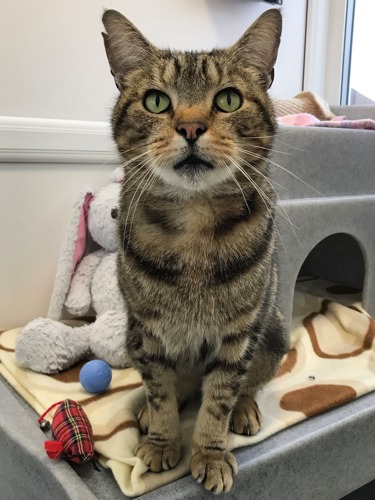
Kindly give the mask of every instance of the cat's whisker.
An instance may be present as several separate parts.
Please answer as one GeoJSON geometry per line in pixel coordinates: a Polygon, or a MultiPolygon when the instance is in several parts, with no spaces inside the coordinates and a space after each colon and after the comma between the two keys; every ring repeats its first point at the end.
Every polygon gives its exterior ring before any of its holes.
{"type": "Polygon", "coordinates": [[[123,190],[124,193],[128,192],[142,177],[144,173],[144,170],[141,168],[145,166],[145,164],[141,164],[143,165],[140,165],[138,170],[132,174],[132,176],[125,182],[123,190]],[[130,184],[128,184],[129,180],[134,177],[133,182],[130,184]]]}
{"type": "Polygon", "coordinates": [[[272,148],[268,148],[263,146],[253,145],[252,146],[258,149],[261,149],[266,150],[272,152],[274,152],[291,156],[293,156],[293,153],[286,152],[284,151],[276,150],[272,148]]]}
{"type": "Polygon", "coordinates": [[[268,158],[263,156],[256,153],[250,152],[244,150],[245,153],[258,159],[261,159],[281,169],[289,174],[295,178],[308,187],[313,191],[318,194],[324,198],[326,196],[305,181],[289,170],[281,165],[273,161],[268,158]]]}
{"type": "Polygon", "coordinates": [[[276,137],[275,136],[275,140],[288,147],[301,152],[306,152],[306,150],[299,148],[298,148],[287,143],[282,141],[276,137]]]}
{"type": "Polygon", "coordinates": [[[149,141],[151,142],[140,143],[133,147],[125,150],[120,149],[120,153],[124,155],[125,154],[136,149],[150,146],[155,144],[155,141],[149,141]]]}
{"type": "Polygon", "coordinates": [[[230,167],[222,160],[220,160],[220,164],[224,167],[225,167],[228,172],[234,181],[237,185],[241,193],[244,200],[246,206],[248,210],[249,214],[251,214],[251,211],[246,199],[244,192],[235,176],[230,169],[230,167]]]}
{"type": "MultiPolygon", "coordinates": [[[[233,157],[226,155],[225,155],[230,162],[236,167],[251,184],[258,192],[262,199],[262,200],[266,199],[274,210],[276,207],[274,203],[272,201],[264,192],[247,173],[241,166],[233,157]]],[[[265,204],[268,209],[268,206],[265,202],[265,204]]]]}
{"type": "Polygon", "coordinates": [[[99,171],[97,170],[104,168],[108,163],[112,163],[112,159],[109,159],[107,160],[103,163],[99,164],[95,167],[95,171],[99,171]]]}
{"type": "Polygon", "coordinates": [[[151,169],[148,176],[147,175],[147,180],[145,180],[144,185],[139,195],[134,207],[129,229],[129,235],[126,250],[127,251],[130,241],[133,224],[138,205],[143,193],[155,178],[156,174],[156,172],[151,169]]]}
{"type": "Polygon", "coordinates": [[[282,237],[280,232],[277,226],[275,219],[273,219],[274,223],[274,227],[279,239],[284,250],[284,252],[287,252],[287,250],[282,237]]]}
{"type": "Polygon", "coordinates": [[[242,159],[243,162],[251,168],[253,169],[260,175],[268,182],[269,182],[276,196],[279,203],[275,206],[279,206],[284,213],[287,220],[290,225],[294,235],[300,246],[302,246],[302,244],[299,239],[296,233],[295,229],[300,230],[300,228],[293,224],[285,208],[282,203],[277,191],[274,187],[271,180],[266,177],[266,176],[250,163],[242,159]]]}
{"type": "Polygon", "coordinates": [[[146,160],[144,158],[143,160],[133,166],[129,169],[124,172],[124,182],[127,183],[132,177],[144,164],[146,160]]]}
{"type": "MultiPolygon", "coordinates": [[[[275,185],[279,187],[284,190],[288,189],[275,181],[273,180],[272,180],[265,175],[258,169],[252,164],[248,162],[243,158],[241,156],[241,161],[244,162],[247,166],[251,167],[254,171],[260,175],[269,183],[276,194],[277,194],[277,191],[274,186],[275,185]]],[[[244,150],[239,148],[238,150],[242,152],[247,152],[244,150]]]]}
{"type": "Polygon", "coordinates": [[[129,159],[122,163],[122,167],[126,167],[127,166],[138,159],[155,150],[151,149],[153,150],[147,150],[144,152],[129,159]]]}
{"type": "MultiPolygon", "coordinates": [[[[292,227],[293,230],[293,225],[287,213],[285,216],[275,203],[268,197],[256,182],[251,179],[243,168],[232,158],[231,158],[234,162],[235,165],[244,176],[251,182],[254,187],[258,192],[263,202],[267,208],[269,214],[274,222],[276,230],[279,236],[281,242],[285,250],[285,246],[282,238],[276,223],[276,221],[268,206],[266,200],[272,209],[277,211],[292,227]]],[[[299,242],[298,238],[297,239],[299,242]]]]}
{"type": "MultiPolygon", "coordinates": [[[[299,245],[302,246],[302,244],[295,230],[299,230],[299,228],[294,224],[292,222],[290,218],[288,213],[282,203],[278,193],[274,187],[272,181],[267,177],[258,169],[255,166],[243,159],[242,160],[242,161],[265,179],[271,186],[276,196],[279,203],[276,206],[280,207],[281,211],[278,210],[281,215],[282,210],[285,216],[284,218],[287,220],[299,245]]],[[[247,151],[243,150],[241,150],[245,152],[247,151]]]]}
{"type": "Polygon", "coordinates": [[[240,138],[243,139],[249,140],[254,139],[269,139],[274,140],[277,133],[274,134],[276,135],[267,135],[257,136],[251,135],[241,134],[240,138]]]}
{"type": "Polygon", "coordinates": [[[273,202],[255,182],[237,161],[232,157],[230,157],[230,158],[235,165],[242,174],[246,177],[248,181],[252,183],[255,188],[255,184],[261,190],[263,195],[267,200],[270,204],[272,208],[278,212],[292,227],[298,230],[300,229],[292,223],[289,217],[290,216],[285,216],[285,215],[281,209],[273,202]]]}
{"type": "MultiPolygon", "coordinates": [[[[257,139],[271,139],[278,142],[283,145],[294,150],[298,151],[305,152],[306,150],[293,146],[282,140],[277,137],[281,137],[288,134],[286,133],[288,132],[282,132],[280,128],[274,133],[276,134],[272,135],[257,136],[249,135],[242,135],[241,138],[244,139],[244,138],[248,140],[249,141],[257,139]]],[[[254,144],[253,146],[259,147],[261,147],[254,144]]],[[[285,152],[279,151],[276,152],[283,153],[285,152]]],[[[272,148],[269,150],[273,151],[272,148]]],[[[286,151],[285,154],[287,154],[286,151]]],[[[291,154],[293,153],[288,153],[291,154]]]]}
{"type": "Polygon", "coordinates": [[[276,205],[272,201],[257,184],[253,181],[236,161],[231,157],[227,157],[233,164],[244,176],[253,186],[256,191],[257,191],[263,202],[269,215],[273,222],[275,230],[285,251],[286,251],[286,248],[279,230],[277,226],[273,212],[270,209],[270,207],[274,210],[277,209],[276,205]],[[268,200],[270,206],[269,207],[266,200],[268,200]]]}
{"type": "Polygon", "coordinates": [[[270,139],[274,140],[277,138],[276,137],[284,135],[288,133],[281,130],[283,129],[278,128],[275,132],[274,134],[267,134],[259,136],[249,135],[241,134],[241,137],[245,137],[247,139],[270,139]]]}
{"type": "MultiPolygon", "coordinates": [[[[147,182],[149,178],[153,173],[153,171],[151,168],[150,170],[146,169],[141,177],[137,179],[138,186],[136,188],[130,201],[125,222],[124,231],[124,235],[123,248],[125,245],[126,229],[127,229],[129,217],[132,212],[132,206],[135,198],[140,188],[142,190],[140,196],[142,195],[143,191],[143,185],[145,181],[147,182]]],[[[153,161],[154,164],[163,154],[162,154],[157,157],[149,160],[149,162],[153,161]]],[[[128,245],[131,235],[129,229],[128,241],[128,245]]],[[[139,197],[136,204],[135,211],[139,201],[139,197]]],[[[135,210],[133,211],[133,215],[132,219],[134,219],[135,210]]],[[[125,252],[126,253],[128,246],[127,244],[125,252]]]]}
{"type": "MultiPolygon", "coordinates": [[[[124,192],[126,192],[130,190],[139,180],[141,178],[144,171],[143,169],[149,164],[155,160],[155,158],[147,158],[135,166],[135,170],[131,175],[130,177],[125,179],[125,187],[124,192]],[[131,184],[128,184],[129,182],[134,176],[135,178],[131,184]],[[138,176],[137,177],[137,173],[139,173],[142,175],[138,176]]],[[[160,157],[163,155],[159,155],[156,159],[160,157]]]]}
{"type": "MultiPolygon", "coordinates": [[[[138,155],[124,162],[119,165],[120,169],[121,167],[123,168],[127,165],[131,163],[141,156],[148,153],[146,152],[139,155],[138,155]]],[[[113,162],[112,158],[109,158],[109,159],[102,163],[97,165],[95,168],[95,171],[104,168],[106,165],[114,163],[113,162]]],[[[124,154],[132,150],[136,149],[140,147],[145,147],[154,143],[151,142],[149,143],[145,143],[121,152],[122,153],[124,154]]],[[[117,166],[117,161],[116,164],[117,166]]]]}
{"type": "Polygon", "coordinates": [[[140,177],[136,177],[130,185],[128,184],[131,179],[137,175],[140,171],[143,172],[141,169],[147,165],[149,163],[153,161],[153,158],[149,158],[144,160],[140,163],[136,165],[134,170],[135,170],[130,176],[125,178],[125,185],[124,192],[125,192],[129,191],[134,184],[137,183],[140,177]]]}
{"type": "MultiPolygon", "coordinates": [[[[140,168],[142,168],[139,173],[135,180],[128,186],[124,189],[124,193],[128,191],[136,184],[137,184],[129,203],[125,222],[124,229],[124,234],[123,249],[125,244],[125,239],[127,232],[128,223],[129,217],[131,213],[132,205],[137,193],[142,187],[142,185],[149,173],[149,169],[143,169],[147,162],[152,162],[152,158],[147,160],[144,160],[144,162],[140,168]]],[[[138,174],[138,169],[137,171],[135,174],[138,174]]],[[[130,233],[129,236],[130,238],[130,233]]]]}
{"type": "MultiPolygon", "coordinates": [[[[128,244],[125,250],[125,241],[127,233],[127,226],[130,213],[132,204],[135,197],[138,191],[142,185],[142,183],[146,176],[148,175],[149,171],[145,170],[146,171],[142,171],[142,175],[140,175],[140,178],[136,181],[139,182],[139,183],[134,192],[129,204],[126,216],[125,224],[124,224],[122,248],[124,249],[125,255],[128,247],[128,244]]],[[[130,234],[129,233],[128,238],[130,238],[130,234]]]]}
{"type": "Polygon", "coordinates": [[[270,186],[274,192],[277,197],[278,195],[277,191],[274,186],[275,184],[281,188],[286,189],[284,186],[282,186],[275,181],[274,181],[269,178],[264,174],[257,168],[249,162],[247,161],[243,158],[238,156],[235,161],[242,162],[253,170],[265,180],[270,186]]]}
{"type": "MultiPolygon", "coordinates": [[[[142,156],[144,156],[155,151],[155,149],[152,149],[145,151],[142,153],[136,156],[135,156],[129,160],[126,161],[121,165],[123,169],[124,169],[130,165],[135,162],[140,158],[142,158],[142,156]]],[[[130,169],[125,171],[125,176],[129,171],[133,170],[134,166],[131,166],[130,169]]],[[[137,166],[136,164],[135,167],[137,166]]]]}
{"type": "Polygon", "coordinates": [[[134,177],[147,162],[150,159],[143,159],[143,160],[135,165],[125,173],[124,180],[125,184],[128,184],[130,180],[134,177]]]}

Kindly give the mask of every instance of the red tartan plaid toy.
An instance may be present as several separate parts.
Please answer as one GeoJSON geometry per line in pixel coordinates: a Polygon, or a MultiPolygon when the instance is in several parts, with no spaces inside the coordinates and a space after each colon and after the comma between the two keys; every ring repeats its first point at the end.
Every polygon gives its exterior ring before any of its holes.
{"type": "Polygon", "coordinates": [[[57,458],[61,455],[72,462],[79,463],[85,462],[93,458],[94,452],[94,448],[92,428],[87,416],[80,404],[72,400],[67,399],[51,406],[38,420],[40,424],[41,428],[46,428],[44,417],[55,406],[59,405],[52,420],[52,434],[53,440],[46,441],[44,446],[48,456],[53,459],[57,458]]]}

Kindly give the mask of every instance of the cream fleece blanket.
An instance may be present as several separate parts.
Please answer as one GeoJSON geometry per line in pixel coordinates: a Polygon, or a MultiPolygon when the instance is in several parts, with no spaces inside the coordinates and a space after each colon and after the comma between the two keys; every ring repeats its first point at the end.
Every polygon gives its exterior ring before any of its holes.
{"type": "MultiPolygon", "coordinates": [[[[258,403],[263,415],[263,427],[256,436],[246,437],[229,433],[229,445],[231,449],[256,443],[277,432],[304,419],[337,406],[375,389],[375,323],[362,309],[358,300],[360,296],[338,287],[327,287],[324,282],[299,283],[295,296],[294,313],[291,337],[291,350],[285,357],[277,375],[258,396],[258,403]],[[333,298],[345,297],[344,301],[347,305],[308,294],[312,287],[317,293],[317,286],[321,296],[333,298]]],[[[94,397],[84,392],[78,381],[80,365],[61,374],[52,376],[38,374],[18,367],[15,361],[14,348],[19,328],[0,334],[0,372],[36,411],[40,414],[54,402],[67,398],[74,399],[82,404],[92,424],[97,458],[102,465],[111,468],[120,488],[126,495],[137,496],[173,481],[189,473],[190,449],[191,436],[197,407],[188,407],[181,415],[183,442],[183,454],[181,462],[175,469],[158,474],[148,472],[144,464],[134,456],[134,450],[140,438],[134,416],[145,401],[139,374],[134,369],[113,370],[113,378],[110,388],[104,395],[94,397]]]]}

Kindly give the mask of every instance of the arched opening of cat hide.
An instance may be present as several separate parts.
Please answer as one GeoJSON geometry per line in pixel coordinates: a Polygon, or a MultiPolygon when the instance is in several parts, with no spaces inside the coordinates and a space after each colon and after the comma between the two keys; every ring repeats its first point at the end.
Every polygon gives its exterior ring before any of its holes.
{"type": "Polygon", "coordinates": [[[354,237],[346,233],[337,233],[327,237],[318,243],[311,251],[306,258],[300,269],[297,280],[297,284],[304,282],[311,282],[311,288],[314,288],[313,282],[319,280],[324,280],[328,294],[339,295],[352,295],[362,292],[365,276],[365,261],[363,253],[359,243],[354,237]]]}

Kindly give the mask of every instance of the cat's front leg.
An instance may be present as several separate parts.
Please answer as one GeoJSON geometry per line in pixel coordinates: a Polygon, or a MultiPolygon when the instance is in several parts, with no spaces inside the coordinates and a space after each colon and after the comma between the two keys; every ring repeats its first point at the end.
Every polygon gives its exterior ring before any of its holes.
{"type": "Polygon", "coordinates": [[[149,468],[153,472],[159,472],[173,468],[177,465],[181,455],[181,445],[179,421],[178,407],[175,392],[175,375],[173,370],[162,365],[162,363],[147,363],[146,371],[141,370],[147,398],[148,412],[148,434],[145,440],[138,445],[135,451],[136,456],[140,458],[149,468]]]}
{"type": "Polygon", "coordinates": [[[173,468],[177,465],[181,455],[181,441],[178,408],[175,385],[176,375],[167,358],[162,344],[150,331],[146,329],[138,322],[132,321],[132,327],[128,335],[127,346],[135,367],[140,371],[143,381],[146,394],[148,410],[148,434],[144,441],[137,446],[135,453],[149,468],[153,472],[159,472],[173,468]]]}
{"type": "MultiPolygon", "coordinates": [[[[230,414],[234,406],[248,367],[248,361],[244,358],[231,362],[225,359],[225,346],[220,352],[212,370],[205,378],[203,384],[203,397],[201,407],[199,411],[193,435],[191,469],[193,477],[203,484],[205,488],[212,491],[216,494],[229,491],[233,482],[233,476],[237,474],[237,463],[232,453],[228,450],[227,439],[230,414]]],[[[243,345],[238,350],[244,352],[243,345]]]]}

